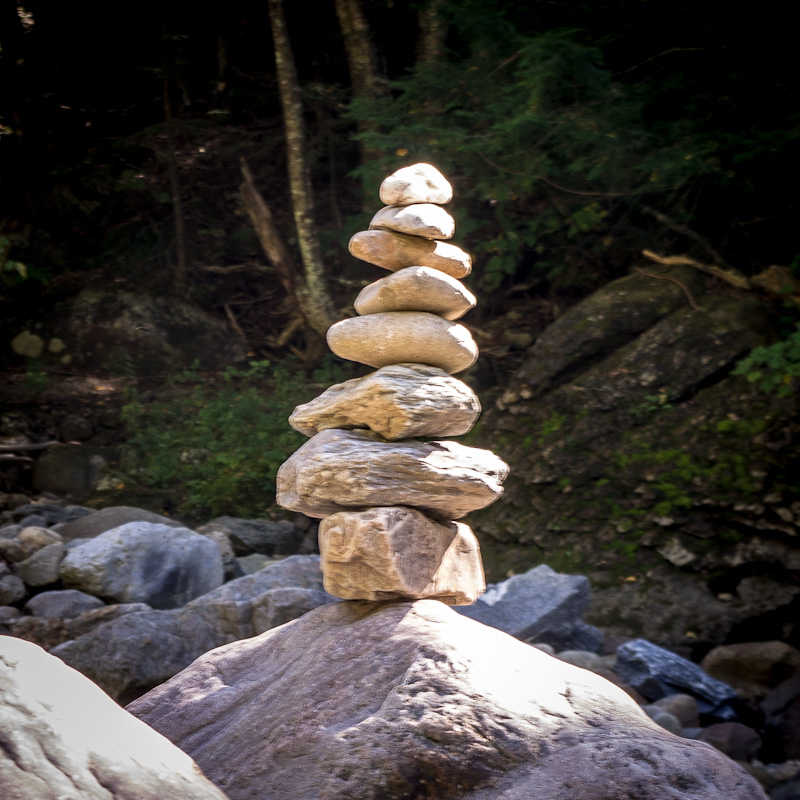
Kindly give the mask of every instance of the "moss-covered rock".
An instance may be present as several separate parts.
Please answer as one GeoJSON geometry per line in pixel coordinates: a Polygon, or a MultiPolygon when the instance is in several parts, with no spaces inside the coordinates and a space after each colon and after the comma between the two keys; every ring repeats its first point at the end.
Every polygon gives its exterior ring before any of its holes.
{"type": "Polygon", "coordinates": [[[484,417],[479,444],[492,448],[513,467],[502,502],[469,518],[482,540],[488,579],[497,580],[540,562],[591,576],[596,599],[586,618],[616,634],[642,636],[679,648],[705,647],[762,614],[779,621],[800,598],[796,579],[800,563],[800,482],[791,477],[800,432],[797,397],[778,398],[729,373],[738,359],[775,336],[766,310],[750,297],[701,294],[696,274],[674,271],[664,274],[676,280],[658,280],[639,274],[618,280],[570,310],[541,335],[501,400],[484,417]],[[776,605],[764,607],[739,595],[742,581],[756,576],[776,589],[776,605]],[[689,306],[685,288],[700,310],[689,306]]]}

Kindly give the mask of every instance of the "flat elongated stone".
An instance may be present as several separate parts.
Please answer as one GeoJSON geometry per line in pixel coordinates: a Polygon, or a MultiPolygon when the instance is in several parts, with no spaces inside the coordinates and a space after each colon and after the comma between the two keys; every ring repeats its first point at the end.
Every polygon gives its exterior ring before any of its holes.
{"type": "Polygon", "coordinates": [[[290,425],[308,437],[322,430],[336,428],[341,429],[368,428],[388,441],[424,436],[458,436],[471,429],[481,410],[479,399],[467,385],[438,368],[421,364],[397,364],[384,367],[369,375],[332,386],[315,399],[296,408],[289,419],[290,425]]]}
{"type": "Polygon", "coordinates": [[[343,599],[360,599],[376,601],[391,599],[437,599],[450,605],[470,605],[485,590],[485,584],[478,542],[473,532],[466,524],[454,522],[443,524],[433,520],[418,511],[403,507],[380,507],[361,512],[341,512],[328,517],[320,523],[319,538],[324,587],[328,593],[343,599]]]}
{"type": "Polygon", "coordinates": [[[430,203],[417,203],[406,206],[388,206],[378,211],[370,223],[369,229],[383,228],[398,232],[430,239],[451,239],[455,231],[455,222],[452,216],[441,207],[430,203]]]}
{"type": "Polygon", "coordinates": [[[471,366],[478,357],[478,348],[468,330],[463,326],[426,312],[385,312],[346,319],[332,325],[327,334],[328,345],[335,354],[343,358],[378,368],[392,364],[407,363],[420,363],[438,367],[449,373],[459,372],[471,366]]]}
{"type": "Polygon", "coordinates": [[[451,185],[440,171],[430,164],[420,163],[399,169],[382,182],[379,193],[381,201],[387,205],[408,205],[414,203],[424,203],[447,204],[452,198],[453,194],[451,185]]]}
{"type": "Polygon", "coordinates": [[[350,240],[349,251],[355,257],[380,267],[393,271],[411,266],[422,265],[438,269],[455,278],[462,278],[470,274],[472,266],[471,256],[458,247],[447,242],[430,240],[384,230],[372,230],[357,232],[350,240]]]}
{"type": "Polygon", "coordinates": [[[435,268],[423,266],[403,268],[365,287],[356,298],[354,306],[359,316],[390,311],[423,311],[435,314],[449,320],[457,320],[476,305],[476,297],[457,280],[435,268]]]}
{"type": "Polygon", "coordinates": [[[418,508],[440,518],[456,519],[494,502],[502,493],[502,482],[508,473],[508,466],[490,451],[468,447],[449,441],[425,442],[413,441],[387,442],[371,432],[335,430],[325,430],[315,436],[292,455],[279,469],[277,477],[277,502],[284,508],[320,518],[342,511],[365,509],[369,507],[402,505],[418,508]]]}

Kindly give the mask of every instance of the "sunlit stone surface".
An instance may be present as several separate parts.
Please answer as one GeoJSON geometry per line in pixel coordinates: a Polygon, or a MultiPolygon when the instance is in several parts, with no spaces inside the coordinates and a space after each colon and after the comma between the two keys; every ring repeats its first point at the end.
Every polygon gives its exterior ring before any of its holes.
{"type": "Polygon", "coordinates": [[[403,268],[365,287],[356,298],[354,306],[359,316],[390,311],[423,311],[435,314],[449,320],[457,320],[476,305],[476,297],[457,280],[434,268],[421,266],[403,268]]]}
{"type": "Polygon", "coordinates": [[[485,585],[478,543],[470,528],[461,522],[439,523],[412,509],[403,507],[381,507],[362,512],[341,512],[327,517],[320,525],[319,536],[324,585],[328,593],[343,599],[383,600],[392,599],[437,599],[450,605],[472,604],[485,589],[485,585]]]}
{"type": "Polygon", "coordinates": [[[454,436],[464,434],[471,429],[481,410],[478,398],[466,384],[438,368],[421,364],[397,364],[384,367],[369,375],[332,386],[311,402],[296,407],[289,420],[293,428],[310,437],[322,430],[336,428],[342,429],[367,428],[388,440],[406,439],[421,436],[454,436]]]}
{"type": "Polygon", "coordinates": [[[393,271],[407,267],[421,265],[436,268],[455,278],[463,278],[471,273],[472,261],[470,255],[458,247],[448,242],[430,240],[384,230],[371,230],[356,233],[350,240],[349,251],[355,257],[380,267],[393,271]]]}
{"type": "Polygon", "coordinates": [[[451,185],[438,169],[428,163],[421,163],[402,168],[386,178],[381,185],[379,192],[381,201],[386,205],[408,205],[414,203],[424,203],[447,204],[452,198],[453,194],[451,185]]]}
{"type": "Polygon", "coordinates": [[[455,233],[455,222],[451,215],[438,205],[427,203],[418,203],[406,206],[387,206],[380,210],[373,218],[369,225],[370,229],[389,229],[396,232],[423,237],[427,239],[450,239],[455,233]]]}
{"type": "Polygon", "coordinates": [[[443,519],[457,519],[472,511],[489,505],[502,494],[502,483],[508,472],[508,466],[490,451],[461,445],[454,442],[423,442],[415,441],[387,442],[371,432],[334,430],[325,430],[315,436],[292,455],[279,469],[277,477],[277,500],[282,507],[319,518],[344,510],[360,510],[377,506],[403,505],[421,509],[443,519]]]}
{"type": "Polygon", "coordinates": [[[335,324],[328,330],[327,339],[330,349],[340,357],[378,368],[393,364],[412,362],[426,364],[438,367],[449,373],[457,373],[470,367],[477,359],[478,349],[468,330],[463,326],[426,312],[385,312],[346,319],[335,324]]]}

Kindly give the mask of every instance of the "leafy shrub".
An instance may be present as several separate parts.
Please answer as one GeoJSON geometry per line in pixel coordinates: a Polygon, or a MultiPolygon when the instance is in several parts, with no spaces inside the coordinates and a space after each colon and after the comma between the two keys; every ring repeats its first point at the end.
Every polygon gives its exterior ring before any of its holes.
{"type": "Polygon", "coordinates": [[[756,383],[761,390],[769,394],[776,393],[781,397],[788,397],[797,393],[800,382],[800,324],[784,339],[767,346],[761,346],[753,349],[748,356],[737,363],[732,373],[739,375],[744,375],[749,382],[756,383]]]}
{"type": "Polygon", "coordinates": [[[306,439],[289,426],[287,418],[298,403],[307,402],[331,383],[341,379],[341,371],[333,361],[327,361],[309,378],[295,362],[288,360],[273,367],[268,361],[252,361],[247,369],[229,368],[217,376],[202,375],[194,367],[171,379],[161,397],[149,401],[137,390],[130,391],[122,413],[127,429],[127,440],[122,453],[122,468],[133,480],[149,488],[167,489],[175,494],[178,509],[185,514],[198,518],[228,514],[247,517],[263,515],[274,503],[276,474],[279,467],[306,439]]]}

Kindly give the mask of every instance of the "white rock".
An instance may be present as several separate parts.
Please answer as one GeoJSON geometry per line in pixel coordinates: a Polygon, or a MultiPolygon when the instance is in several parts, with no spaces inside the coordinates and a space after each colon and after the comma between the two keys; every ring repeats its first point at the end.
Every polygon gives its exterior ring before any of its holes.
{"type": "Polygon", "coordinates": [[[481,410],[479,399],[467,385],[438,368],[421,364],[397,364],[384,367],[369,375],[329,387],[321,396],[296,408],[289,419],[290,425],[308,437],[325,429],[336,428],[342,429],[367,428],[388,440],[405,439],[422,436],[458,436],[471,429],[481,410]]]}
{"type": "Polygon", "coordinates": [[[478,542],[469,526],[462,523],[439,523],[412,509],[401,507],[381,507],[362,512],[341,512],[328,517],[320,523],[319,538],[324,585],[328,594],[345,599],[381,600],[394,599],[436,599],[451,605],[472,604],[485,589],[485,584],[478,542]]]}
{"type": "Polygon", "coordinates": [[[425,203],[446,204],[452,199],[453,193],[451,185],[440,171],[430,164],[424,163],[419,163],[398,170],[384,180],[381,185],[379,194],[382,202],[387,205],[408,205],[414,203],[425,203]]]}
{"type": "Polygon", "coordinates": [[[444,519],[456,519],[494,502],[502,493],[502,482],[508,474],[508,466],[491,451],[468,447],[449,441],[425,442],[414,441],[388,442],[370,432],[335,430],[325,430],[315,436],[298,450],[280,467],[277,477],[277,502],[284,508],[320,518],[345,510],[362,510],[369,507],[402,505],[417,508],[444,519]]]}
{"type": "Polygon", "coordinates": [[[383,230],[372,230],[357,232],[350,240],[349,251],[355,257],[380,267],[393,271],[411,266],[423,265],[438,269],[455,278],[462,278],[470,274],[472,266],[471,258],[468,253],[448,242],[431,240],[383,230]]]}
{"type": "Polygon", "coordinates": [[[330,349],[340,357],[378,368],[392,364],[407,363],[420,363],[438,367],[449,373],[461,372],[471,366],[478,357],[478,349],[469,331],[463,326],[426,312],[385,312],[346,319],[335,324],[328,330],[327,339],[330,349]]]}
{"type": "Polygon", "coordinates": [[[423,266],[403,268],[365,287],[356,298],[354,306],[359,316],[390,311],[423,311],[435,314],[449,320],[457,320],[476,305],[476,297],[457,280],[437,269],[423,266]]]}
{"type": "Polygon", "coordinates": [[[428,239],[451,239],[455,231],[455,222],[451,215],[439,206],[429,203],[417,203],[407,206],[387,206],[380,210],[373,218],[369,225],[370,229],[387,229],[397,232],[422,237],[428,239]]]}

